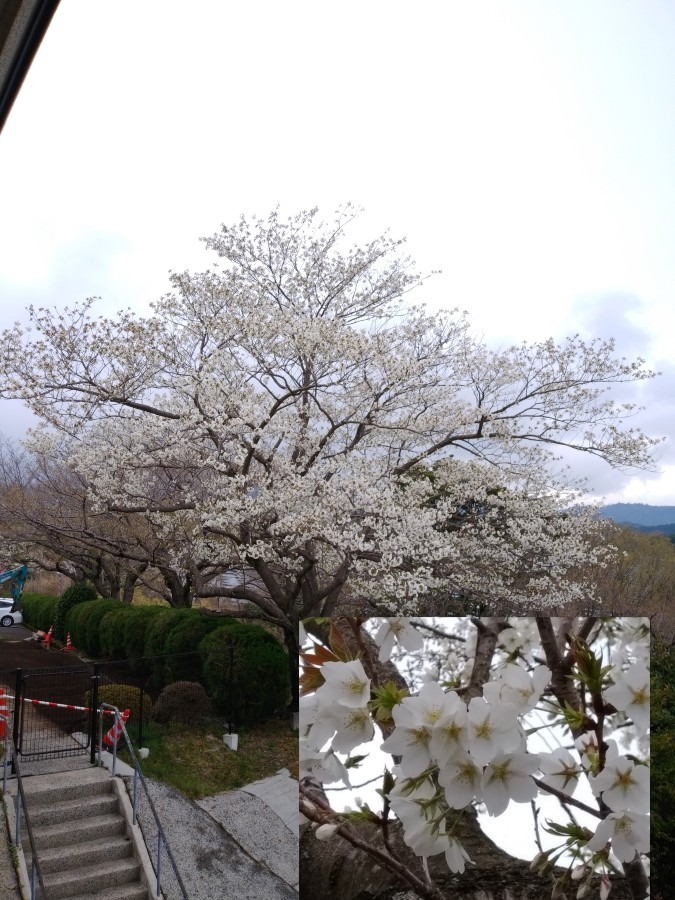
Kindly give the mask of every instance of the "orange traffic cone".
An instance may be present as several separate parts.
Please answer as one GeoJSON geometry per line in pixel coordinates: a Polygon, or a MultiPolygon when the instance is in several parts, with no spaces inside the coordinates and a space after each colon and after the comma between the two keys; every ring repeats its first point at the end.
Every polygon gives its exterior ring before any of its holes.
{"type": "Polygon", "coordinates": [[[103,743],[112,746],[114,746],[121,735],[123,730],[123,726],[128,720],[130,713],[130,709],[126,709],[120,716],[116,724],[114,724],[103,738],[103,743]]]}
{"type": "Polygon", "coordinates": [[[44,648],[48,650],[50,649],[50,647],[53,635],[53,625],[51,625],[44,639],[43,644],[44,648]]]}
{"type": "Polygon", "coordinates": [[[66,645],[61,649],[64,651],[74,651],[74,648],[71,639],[70,631],[67,634],[67,638],[66,645]]]}
{"type": "MultiPolygon", "coordinates": [[[[9,717],[9,709],[6,696],[4,694],[4,690],[0,686],[0,715],[9,717]]],[[[0,740],[4,740],[6,736],[6,728],[7,724],[4,718],[0,718],[0,740]]]]}

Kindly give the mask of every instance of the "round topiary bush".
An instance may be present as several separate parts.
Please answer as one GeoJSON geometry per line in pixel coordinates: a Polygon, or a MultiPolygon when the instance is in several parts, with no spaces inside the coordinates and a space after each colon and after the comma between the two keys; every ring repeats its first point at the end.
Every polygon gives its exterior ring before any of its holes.
{"type": "Polygon", "coordinates": [[[199,720],[206,718],[210,715],[210,702],[204,687],[197,682],[187,681],[176,681],[163,689],[156,702],[154,709],[154,720],[162,724],[177,723],[194,726],[199,720]]]}
{"type": "MultiPolygon", "coordinates": [[[[139,721],[141,710],[141,691],[137,686],[126,684],[106,684],[98,686],[98,702],[114,705],[123,713],[126,708],[130,709],[130,722],[134,724],[139,721]]],[[[151,719],[153,710],[151,699],[144,693],[143,698],[143,722],[146,723],[151,719]]],[[[86,699],[86,705],[91,706],[91,692],[87,692],[86,699]]]]}
{"type": "Polygon", "coordinates": [[[274,636],[257,625],[245,624],[235,620],[226,620],[223,625],[205,636],[200,643],[199,649],[203,659],[203,672],[208,693],[218,708],[231,716],[233,723],[248,724],[267,720],[283,713],[290,696],[288,658],[284,649],[274,636]],[[230,686],[230,665],[232,661],[232,683],[230,686]]]}
{"type": "Polygon", "coordinates": [[[54,637],[59,640],[65,641],[67,636],[66,618],[69,610],[80,603],[94,600],[98,597],[95,589],[85,582],[77,582],[63,592],[56,607],[56,611],[54,625],[54,637]]]}

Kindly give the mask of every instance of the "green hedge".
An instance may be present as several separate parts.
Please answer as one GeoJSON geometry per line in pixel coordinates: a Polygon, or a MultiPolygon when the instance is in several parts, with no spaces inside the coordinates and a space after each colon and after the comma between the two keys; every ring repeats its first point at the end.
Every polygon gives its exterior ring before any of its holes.
{"type": "Polygon", "coordinates": [[[119,610],[122,606],[119,600],[107,599],[99,599],[79,604],[70,610],[66,617],[66,628],[71,634],[71,640],[76,649],[81,651],[94,658],[99,658],[102,654],[100,638],[100,631],[101,621],[106,614],[114,610],[119,610]]]}
{"type": "Polygon", "coordinates": [[[116,660],[125,659],[125,643],[124,638],[126,621],[132,609],[118,602],[115,608],[108,612],[100,619],[99,630],[99,639],[102,656],[116,660]]]}
{"type": "Polygon", "coordinates": [[[222,711],[230,714],[236,724],[248,724],[262,721],[283,713],[289,699],[289,666],[286,652],[275,637],[258,625],[245,624],[235,620],[224,619],[221,626],[205,636],[200,643],[199,648],[203,661],[203,672],[207,690],[215,704],[222,711]],[[231,648],[233,648],[233,667],[232,710],[229,709],[229,676],[231,648]]]}
{"type": "MultiPolygon", "coordinates": [[[[160,606],[130,606],[124,624],[124,636],[125,658],[132,660],[140,660],[145,654],[144,650],[147,633],[154,620],[159,615],[166,611],[160,606]]],[[[134,662],[133,669],[140,674],[148,675],[150,670],[147,662],[134,662]]]]}
{"type": "Polygon", "coordinates": [[[49,595],[24,592],[21,599],[23,607],[22,610],[23,617],[25,622],[32,627],[38,629],[44,627],[38,623],[48,618],[52,619],[47,625],[46,631],[53,622],[56,607],[59,598],[49,595]]]}
{"type": "Polygon", "coordinates": [[[201,658],[197,649],[202,639],[217,628],[222,626],[222,621],[214,617],[205,616],[196,609],[189,610],[192,615],[180,616],[168,633],[164,645],[164,653],[170,657],[168,668],[171,682],[180,681],[197,681],[203,683],[204,679],[201,658]]]}
{"type": "MultiPolygon", "coordinates": [[[[166,646],[169,636],[175,627],[184,621],[191,621],[195,616],[202,616],[197,609],[169,609],[161,611],[160,615],[153,618],[147,629],[144,649],[146,657],[163,657],[167,653],[166,646]]],[[[176,679],[171,663],[165,659],[157,659],[156,661],[149,663],[151,669],[149,683],[149,687],[154,690],[158,690],[176,679]]],[[[196,644],[192,649],[197,650],[196,644]]]]}
{"type": "MultiPolygon", "coordinates": [[[[104,655],[119,659],[161,658],[147,664],[142,674],[149,674],[147,688],[159,690],[171,682],[189,680],[203,683],[215,705],[221,712],[229,713],[229,673],[230,647],[234,647],[234,678],[232,708],[232,720],[240,725],[263,721],[283,712],[289,699],[289,669],[286,651],[276,638],[260,626],[241,622],[235,619],[206,616],[196,609],[170,609],[154,606],[128,606],[117,600],[98,599],[79,603],[68,610],[65,617],[65,630],[70,632],[75,648],[96,659],[104,655]],[[198,650],[201,664],[194,665],[194,658],[180,656],[198,650]]],[[[53,622],[59,598],[46,595],[24,594],[24,616],[28,624],[46,631],[53,622]]]]}
{"type": "Polygon", "coordinates": [[[66,642],[67,634],[66,620],[69,610],[80,603],[95,600],[98,596],[96,590],[88,584],[83,582],[77,582],[65,590],[61,596],[57,605],[54,626],[54,637],[59,640],[66,642]]]}

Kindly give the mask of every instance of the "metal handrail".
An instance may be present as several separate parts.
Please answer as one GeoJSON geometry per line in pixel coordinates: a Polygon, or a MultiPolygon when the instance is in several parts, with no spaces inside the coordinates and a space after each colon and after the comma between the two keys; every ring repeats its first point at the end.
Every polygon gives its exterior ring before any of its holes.
{"type": "Polygon", "coordinates": [[[36,886],[35,882],[36,876],[42,892],[42,897],[47,900],[48,896],[44,884],[39,862],[26,801],[18,758],[15,745],[9,729],[9,718],[1,713],[0,718],[6,723],[4,756],[3,761],[3,793],[7,788],[7,772],[10,755],[10,750],[13,763],[13,769],[17,779],[16,818],[15,825],[14,844],[17,848],[21,848],[21,811],[22,805],[32,856],[30,883],[30,900],[36,900],[36,886]]]}
{"type": "MultiPolygon", "coordinates": [[[[115,734],[121,724],[121,736],[123,735],[134,766],[133,797],[132,807],[133,813],[133,824],[139,824],[137,817],[138,793],[138,785],[139,781],[144,791],[157,828],[158,842],[157,846],[156,889],[157,899],[161,899],[161,853],[163,844],[184,900],[189,900],[188,895],[150,794],[137,757],[118,708],[111,704],[101,703],[99,709],[98,765],[101,766],[101,756],[103,732],[103,708],[115,712],[114,722],[115,734]]],[[[113,740],[113,752],[112,775],[116,774],[117,745],[119,738],[113,740]]]]}

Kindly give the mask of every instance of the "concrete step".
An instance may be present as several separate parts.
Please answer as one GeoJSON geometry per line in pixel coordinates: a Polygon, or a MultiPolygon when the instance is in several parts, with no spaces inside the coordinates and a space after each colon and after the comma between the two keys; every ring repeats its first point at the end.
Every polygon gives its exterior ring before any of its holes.
{"type": "MultiPolygon", "coordinates": [[[[56,847],[48,849],[38,849],[40,866],[43,874],[75,870],[80,867],[128,857],[133,855],[134,851],[133,843],[127,836],[105,836],[107,837],[68,847],[56,847]]],[[[28,842],[24,840],[24,851],[30,851],[28,842]]],[[[30,860],[29,852],[26,859],[30,860]]]]}
{"type": "Polygon", "coordinates": [[[140,864],[133,858],[128,858],[76,869],[72,871],[51,874],[43,877],[46,893],[50,900],[61,900],[83,894],[92,898],[98,898],[100,888],[124,886],[128,897],[128,884],[136,882],[140,883],[140,864]]]}
{"type": "MultiPolygon", "coordinates": [[[[45,775],[37,775],[25,778],[23,784],[30,811],[34,806],[77,799],[98,794],[110,793],[112,787],[109,773],[105,770],[94,768],[76,770],[45,775]]],[[[16,794],[16,787],[13,783],[10,788],[11,793],[16,794]]]]}
{"type": "Polygon", "coordinates": [[[126,825],[122,816],[118,814],[110,814],[98,816],[89,817],[81,821],[72,821],[39,826],[32,830],[39,855],[42,849],[70,846],[91,841],[96,841],[105,836],[116,836],[124,834],[126,830],[126,825]]]}
{"type": "Polygon", "coordinates": [[[104,888],[93,895],[90,893],[82,893],[68,898],[68,900],[102,900],[150,900],[150,896],[146,888],[140,884],[130,883],[118,887],[108,888],[104,888]]]}
{"type": "Polygon", "coordinates": [[[98,793],[91,796],[82,797],[55,802],[44,803],[40,794],[27,795],[29,813],[32,827],[46,825],[55,822],[63,822],[118,812],[118,799],[113,793],[98,793]]]}

